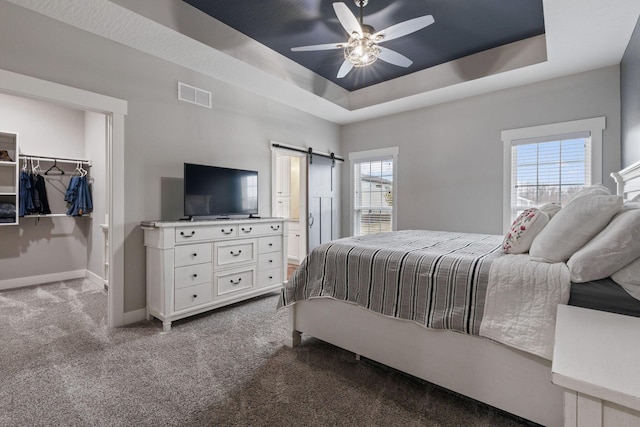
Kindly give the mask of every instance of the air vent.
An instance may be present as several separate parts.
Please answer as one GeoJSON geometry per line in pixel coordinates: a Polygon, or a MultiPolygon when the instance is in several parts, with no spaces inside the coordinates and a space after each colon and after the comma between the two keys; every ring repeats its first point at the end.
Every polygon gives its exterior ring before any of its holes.
{"type": "Polygon", "coordinates": [[[181,82],[178,82],[178,99],[187,102],[199,105],[204,107],[211,108],[211,92],[209,92],[181,82]]]}

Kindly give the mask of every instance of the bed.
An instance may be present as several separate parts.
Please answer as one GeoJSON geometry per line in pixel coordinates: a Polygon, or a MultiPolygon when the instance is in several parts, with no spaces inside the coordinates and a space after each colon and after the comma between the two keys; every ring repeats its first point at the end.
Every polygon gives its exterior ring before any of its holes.
{"type": "MultiPolygon", "coordinates": [[[[573,300],[582,305],[585,295],[572,294],[571,276],[566,263],[544,263],[531,261],[529,254],[505,255],[502,251],[503,236],[406,230],[385,235],[342,239],[323,245],[311,252],[283,289],[280,305],[288,310],[290,332],[285,344],[292,347],[299,344],[304,333],[373,360],[545,426],[563,425],[563,390],[551,383],[551,361],[556,308],[573,300]],[[453,276],[461,284],[452,291],[453,276]],[[372,257],[382,261],[374,265],[372,257]],[[510,286],[517,290],[508,292],[510,286]]],[[[629,200],[640,193],[640,162],[612,175],[618,184],[618,194],[629,200]]],[[[634,299],[607,281],[598,292],[614,289],[614,296],[634,299]]],[[[585,286],[578,288],[588,293],[592,287],[585,286]]]]}

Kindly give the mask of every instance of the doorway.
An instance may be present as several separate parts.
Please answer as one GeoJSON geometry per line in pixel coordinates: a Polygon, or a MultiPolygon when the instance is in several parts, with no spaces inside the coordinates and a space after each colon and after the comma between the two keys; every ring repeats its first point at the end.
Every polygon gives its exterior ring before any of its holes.
{"type": "Polygon", "coordinates": [[[340,233],[338,221],[339,206],[337,185],[338,179],[336,163],[345,160],[332,154],[314,152],[310,147],[308,150],[271,141],[272,157],[272,215],[288,219],[289,231],[288,236],[288,258],[290,266],[299,265],[313,248],[323,243],[336,239],[340,233]]]}
{"type": "Polygon", "coordinates": [[[307,214],[307,171],[306,154],[287,150],[272,148],[273,174],[272,210],[273,216],[285,218],[288,225],[288,245],[287,256],[289,265],[299,265],[307,254],[307,226],[306,222],[307,214]]]}
{"type": "Polygon", "coordinates": [[[105,129],[105,162],[106,206],[105,225],[108,229],[106,252],[106,262],[109,266],[105,276],[109,284],[108,301],[108,324],[110,328],[125,325],[124,303],[124,169],[113,165],[122,165],[124,158],[124,118],[127,113],[127,102],[123,100],[23,75],[0,69],[0,92],[21,97],[40,100],[85,111],[103,114],[106,118],[105,129]]]}

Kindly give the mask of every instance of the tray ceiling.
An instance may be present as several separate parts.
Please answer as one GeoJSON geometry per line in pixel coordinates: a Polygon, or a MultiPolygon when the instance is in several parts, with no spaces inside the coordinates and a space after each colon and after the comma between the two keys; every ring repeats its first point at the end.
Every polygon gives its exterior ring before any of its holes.
{"type": "MultiPolygon", "coordinates": [[[[303,52],[292,52],[291,47],[345,42],[348,36],[336,17],[333,7],[333,2],[325,0],[182,0],[194,7],[343,88],[352,91],[407,75],[477,53],[543,34],[545,30],[542,0],[522,0],[514,1],[492,0],[456,1],[426,0],[370,0],[364,11],[364,23],[372,26],[378,31],[407,20],[425,15],[433,15],[435,23],[414,33],[383,43],[384,47],[391,49],[411,59],[414,63],[407,68],[392,65],[380,60],[369,66],[355,69],[343,78],[336,78],[338,70],[344,60],[343,49],[303,52]]],[[[353,0],[343,0],[355,16],[359,17],[359,10],[353,0]]]]}

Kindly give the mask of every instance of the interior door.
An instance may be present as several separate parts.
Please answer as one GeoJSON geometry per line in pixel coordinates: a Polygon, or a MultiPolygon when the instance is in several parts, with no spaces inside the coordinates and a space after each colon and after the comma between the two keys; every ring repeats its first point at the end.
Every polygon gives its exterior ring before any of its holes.
{"type": "Polygon", "coordinates": [[[308,204],[307,227],[308,231],[307,248],[309,253],[315,247],[321,244],[336,238],[336,224],[333,223],[337,217],[337,206],[335,196],[335,161],[329,158],[310,154],[307,158],[307,168],[308,204]]]}

